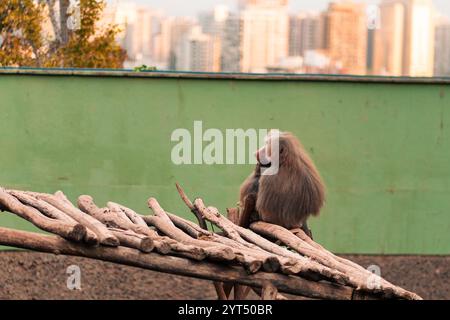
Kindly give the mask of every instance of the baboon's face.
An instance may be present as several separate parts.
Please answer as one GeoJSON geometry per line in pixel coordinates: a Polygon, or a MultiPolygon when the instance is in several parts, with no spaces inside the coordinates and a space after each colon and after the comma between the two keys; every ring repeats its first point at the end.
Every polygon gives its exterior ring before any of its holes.
{"type": "Polygon", "coordinates": [[[279,138],[278,136],[273,136],[272,131],[270,132],[269,132],[265,139],[265,143],[263,147],[257,150],[255,154],[257,161],[263,166],[270,166],[272,162],[273,153],[272,146],[273,146],[272,142],[274,138],[280,139],[279,138]]]}
{"type": "Polygon", "coordinates": [[[259,164],[263,165],[264,166],[270,166],[271,162],[270,153],[270,145],[271,144],[267,145],[267,142],[263,147],[256,151],[256,158],[259,164]]]}

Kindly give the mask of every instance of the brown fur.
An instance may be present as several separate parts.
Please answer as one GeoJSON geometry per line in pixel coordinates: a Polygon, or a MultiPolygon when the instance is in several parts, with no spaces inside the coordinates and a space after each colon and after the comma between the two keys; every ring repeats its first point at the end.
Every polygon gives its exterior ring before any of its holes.
{"type": "Polygon", "coordinates": [[[273,175],[260,175],[261,166],[258,164],[255,170],[243,183],[240,190],[240,197],[241,205],[244,206],[245,198],[252,194],[256,194],[256,210],[261,220],[267,222],[279,225],[289,229],[301,227],[306,221],[310,215],[318,215],[325,201],[325,187],[319,174],[313,162],[298,139],[290,133],[280,132],[279,145],[280,152],[279,161],[279,170],[277,174],[273,175]]]}

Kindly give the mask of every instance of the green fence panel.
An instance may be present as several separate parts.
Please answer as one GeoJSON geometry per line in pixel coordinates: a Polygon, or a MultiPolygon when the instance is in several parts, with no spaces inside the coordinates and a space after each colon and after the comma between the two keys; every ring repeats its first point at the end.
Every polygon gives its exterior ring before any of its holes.
{"type": "MultiPolygon", "coordinates": [[[[185,217],[193,218],[179,198],[174,185],[177,180],[191,197],[201,196],[208,205],[216,206],[222,211],[236,204],[240,184],[252,170],[252,165],[174,165],[171,160],[171,151],[175,144],[170,138],[173,131],[178,128],[193,130],[194,121],[202,120],[204,129],[273,128],[292,132],[299,137],[313,158],[327,185],[327,203],[320,217],[311,219],[311,225],[316,239],[331,250],[341,253],[390,254],[450,254],[450,86],[444,81],[432,83],[416,81],[392,83],[388,81],[341,81],[303,77],[204,77],[150,74],[131,78],[128,73],[115,76],[48,75],[44,71],[37,74],[0,72],[0,186],[47,192],[62,190],[74,201],[79,194],[91,194],[100,206],[112,199],[147,214],[146,199],[150,196],[156,197],[164,208],[185,217]]],[[[10,214],[4,212],[0,217],[0,226],[36,230],[32,226],[10,214]]]]}

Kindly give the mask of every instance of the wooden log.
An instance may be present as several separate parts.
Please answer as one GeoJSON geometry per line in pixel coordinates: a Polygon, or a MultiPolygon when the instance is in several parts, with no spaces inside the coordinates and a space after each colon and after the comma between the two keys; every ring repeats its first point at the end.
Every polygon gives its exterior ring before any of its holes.
{"type": "MultiPolygon", "coordinates": [[[[159,235],[155,231],[150,229],[147,225],[144,226],[133,223],[124,213],[122,210],[115,206],[112,206],[114,210],[112,210],[109,208],[100,208],[96,205],[91,196],[87,195],[81,195],[77,200],[77,204],[80,209],[84,212],[92,216],[104,224],[111,227],[126,230],[130,230],[136,233],[141,234],[147,236],[153,240],[161,240],[159,235]]],[[[160,245],[156,245],[157,249],[160,245]]]]}
{"type": "Polygon", "coordinates": [[[304,256],[308,257],[327,267],[340,271],[349,276],[348,284],[360,288],[366,288],[367,286],[366,278],[359,277],[358,274],[355,274],[354,269],[346,267],[331,256],[325,254],[320,251],[315,249],[311,246],[297,237],[288,230],[280,226],[260,221],[251,224],[249,228],[257,233],[267,237],[274,238],[280,241],[304,256]]]}
{"type": "Polygon", "coordinates": [[[157,252],[162,254],[165,255],[170,253],[171,251],[171,247],[166,241],[160,240],[153,240],[154,245],[157,252]]]}
{"type": "Polygon", "coordinates": [[[191,259],[199,261],[203,260],[208,256],[204,249],[191,245],[182,243],[169,238],[163,237],[164,238],[163,242],[168,245],[170,249],[167,254],[191,259]]]}
{"type": "Polygon", "coordinates": [[[276,287],[274,286],[269,282],[263,286],[261,294],[261,299],[264,300],[275,300],[277,299],[278,291],[276,287]]]}
{"type": "Polygon", "coordinates": [[[198,209],[201,213],[206,215],[206,219],[210,221],[214,220],[224,228],[228,234],[231,234],[233,238],[243,243],[250,242],[256,246],[268,252],[281,256],[279,259],[282,262],[281,271],[287,274],[301,274],[305,277],[319,281],[321,278],[330,280],[342,284],[346,283],[347,278],[344,274],[340,273],[308,260],[303,257],[277,245],[260,236],[248,229],[236,225],[220,214],[216,207],[205,207],[201,199],[196,199],[194,204],[199,205],[198,209]]]}
{"type": "Polygon", "coordinates": [[[99,245],[99,240],[96,234],[92,231],[79,223],[71,217],[62,211],[46,202],[35,197],[30,194],[31,193],[15,190],[9,190],[8,193],[14,196],[25,205],[31,206],[38,210],[45,215],[50,218],[59,220],[67,223],[71,225],[79,225],[86,229],[84,237],[83,237],[85,242],[90,245],[99,245]]]}
{"type": "Polygon", "coordinates": [[[78,223],[78,222],[60,210],[51,205],[44,201],[34,197],[29,194],[25,192],[13,190],[12,191],[8,191],[8,193],[17,198],[21,202],[26,205],[31,206],[38,210],[49,218],[56,219],[70,223],[78,223]]]}
{"type": "Polygon", "coordinates": [[[121,246],[138,249],[143,252],[150,252],[154,249],[154,245],[153,240],[148,237],[137,234],[132,231],[112,228],[108,228],[117,239],[118,239],[121,246]]]}
{"type": "Polygon", "coordinates": [[[0,205],[9,212],[13,213],[30,222],[41,229],[61,236],[62,237],[75,241],[81,241],[86,234],[86,228],[78,223],[72,223],[49,218],[33,207],[22,204],[18,199],[8,193],[2,188],[0,188],[0,205]]]}
{"type": "MultiPolygon", "coordinates": [[[[279,293],[277,293],[274,299],[271,300],[288,300],[288,298],[283,295],[279,293]]],[[[255,294],[261,297],[262,297],[262,289],[260,288],[251,288],[251,290],[255,292],[255,294]]],[[[361,300],[363,300],[363,297],[361,297],[361,300]]]]}
{"type": "MultiPolygon", "coordinates": [[[[300,264],[294,262],[294,264],[291,259],[284,257],[278,257],[267,251],[266,251],[259,247],[241,238],[239,234],[235,232],[232,228],[229,228],[225,225],[217,225],[221,228],[226,230],[228,235],[236,235],[236,237],[231,237],[234,239],[225,238],[225,236],[222,240],[228,239],[230,241],[234,241],[240,245],[242,245],[248,249],[252,249],[255,251],[259,251],[258,257],[263,256],[263,269],[270,272],[274,272],[281,268],[281,271],[286,274],[298,274],[304,272],[300,264]]],[[[226,284],[223,286],[225,289],[225,295],[228,297],[233,286],[232,284],[226,284]]],[[[187,206],[191,209],[192,204],[183,191],[182,197],[187,206]]],[[[303,275],[309,278],[314,278],[315,282],[316,281],[321,279],[315,276],[308,274],[303,275]]],[[[217,293],[220,298],[220,292],[217,292],[217,293]]],[[[199,212],[198,209],[195,211],[199,212]]]]}
{"type": "Polygon", "coordinates": [[[244,300],[248,294],[247,289],[248,287],[237,284],[235,284],[233,290],[234,288],[234,300],[244,300]]]}
{"type": "Polygon", "coordinates": [[[219,282],[213,282],[215,289],[217,293],[219,301],[220,300],[228,300],[228,297],[225,292],[223,287],[223,283],[219,282]]]}
{"type": "MultiPolygon", "coordinates": [[[[234,244],[238,244],[246,248],[255,250],[267,255],[270,253],[257,246],[252,243],[248,242],[240,237],[240,235],[232,228],[228,227],[228,225],[222,223],[218,219],[216,225],[223,230],[228,237],[222,237],[221,235],[220,241],[233,241],[234,244]]],[[[179,190],[182,194],[182,197],[184,201],[189,208],[194,207],[191,201],[187,197],[183,190],[178,186],[179,190]]],[[[217,235],[219,234],[207,233],[204,235],[200,235],[201,238],[205,237],[205,239],[209,239],[213,235],[217,235]]],[[[196,212],[200,213],[196,208],[196,212]]],[[[276,269],[279,267],[275,268],[276,269]]]]}
{"type": "Polygon", "coordinates": [[[184,191],[178,183],[176,183],[176,187],[179,194],[182,200],[187,206],[195,216],[197,218],[199,226],[204,230],[208,230],[207,226],[205,221],[200,213],[194,205],[187,196],[184,191]]]}
{"type": "MultiPolygon", "coordinates": [[[[197,219],[198,223],[201,228],[201,229],[208,230],[206,222],[201,216],[201,215],[187,196],[184,191],[178,183],[176,183],[176,187],[179,194],[182,200],[188,207],[197,219]]],[[[223,283],[221,283],[215,282],[214,284],[216,289],[216,293],[217,293],[219,299],[222,299],[223,295],[228,299],[229,293],[225,292],[224,293],[224,288],[223,283]]]]}
{"type": "Polygon", "coordinates": [[[234,249],[235,254],[239,255],[239,253],[252,258],[255,260],[260,262],[263,269],[268,272],[275,272],[279,270],[281,264],[279,260],[276,256],[269,253],[259,251],[245,246],[231,239],[221,236],[217,234],[212,234],[208,236],[199,237],[202,239],[219,243],[223,244],[230,247],[234,249]]]}
{"type": "Polygon", "coordinates": [[[136,224],[132,223],[124,213],[120,214],[112,211],[108,208],[99,208],[94,202],[92,197],[87,195],[83,195],[78,198],[77,203],[79,207],[82,211],[108,226],[110,230],[117,230],[113,233],[119,240],[120,244],[128,247],[140,249],[145,252],[152,251],[155,247],[158,252],[164,254],[171,252],[170,245],[147,226],[145,228],[136,224]],[[118,230],[123,230],[119,235],[118,230]]]}
{"type": "Polygon", "coordinates": [[[249,272],[255,272],[260,269],[262,266],[264,270],[270,272],[275,272],[279,270],[280,264],[276,256],[263,252],[254,250],[239,243],[233,240],[202,229],[199,226],[192,222],[170,213],[166,212],[167,215],[174,224],[192,237],[198,239],[207,241],[220,243],[232,248],[237,257],[237,261],[249,266],[249,272]]]}
{"type": "Polygon", "coordinates": [[[262,261],[254,257],[248,255],[243,252],[222,244],[220,243],[215,244],[208,241],[198,240],[185,233],[174,225],[165,211],[160,206],[156,199],[150,198],[148,202],[149,207],[155,212],[156,216],[146,216],[144,219],[172,238],[183,243],[189,244],[203,248],[209,258],[221,261],[231,261],[235,259],[244,266],[249,273],[255,273],[262,267],[262,261]]]}
{"type": "Polygon", "coordinates": [[[72,203],[65,194],[61,191],[56,191],[54,194],[55,198],[59,199],[61,201],[70,206],[72,205],[72,203]]]}
{"type": "Polygon", "coordinates": [[[201,227],[190,221],[182,218],[174,214],[170,213],[166,211],[167,215],[175,226],[182,230],[193,238],[198,239],[203,236],[210,236],[213,234],[212,233],[208,231],[201,228],[201,227]]]}
{"type": "Polygon", "coordinates": [[[203,248],[210,259],[222,261],[231,261],[235,259],[235,255],[231,249],[224,246],[214,245],[206,241],[198,240],[191,237],[176,227],[165,214],[165,212],[154,198],[150,198],[148,201],[148,206],[155,212],[156,216],[145,216],[143,217],[146,222],[156,227],[160,231],[174,240],[187,244],[194,245],[203,248]]]}
{"type": "Polygon", "coordinates": [[[213,223],[223,230],[228,237],[238,242],[243,243],[242,238],[269,252],[282,256],[295,259],[303,259],[300,255],[283,248],[261,237],[250,230],[246,229],[234,224],[218,212],[217,208],[210,207],[206,208],[202,200],[198,198],[194,202],[195,205],[205,219],[213,223]]]}
{"type": "Polygon", "coordinates": [[[178,257],[162,256],[153,252],[144,254],[134,249],[122,247],[113,248],[102,246],[93,248],[70,242],[58,237],[48,236],[27,232],[0,228],[0,244],[43,252],[79,256],[117,263],[138,267],[151,270],[215,281],[236,283],[253,287],[262,288],[269,280],[279,291],[319,299],[339,299],[350,300],[354,294],[355,289],[330,283],[318,283],[306,280],[299,277],[261,272],[249,275],[241,268],[230,266],[224,266],[203,261],[202,263],[178,257]]]}
{"type": "Polygon", "coordinates": [[[313,259],[331,268],[341,271],[348,275],[350,279],[357,288],[361,290],[375,292],[389,297],[393,295],[402,298],[409,298],[418,299],[417,295],[402,288],[394,285],[379,276],[374,274],[355,263],[349,260],[337,256],[325,249],[306,235],[303,230],[296,230],[295,234],[284,228],[279,226],[263,222],[256,222],[251,225],[251,229],[267,236],[274,236],[279,240],[298,252],[313,259]],[[374,288],[371,284],[376,281],[379,285],[379,288],[374,288]]]}
{"type": "MultiPolygon", "coordinates": [[[[104,216],[104,221],[114,224],[124,229],[128,229],[140,234],[146,235],[152,239],[157,252],[165,255],[169,254],[181,257],[193,259],[199,261],[205,259],[206,255],[205,251],[201,248],[181,243],[168,237],[158,235],[158,233],[154,230],[149,228],[142,215],[135,212],[135,211],[120,204],[112,202],[108,202],[109,208],[115,210],[109,212],[109,216],[104,216]],[[128,219],[124,219],[123,215],[117,215],[116,212],[118,209],[122,210],[126,215],[128,219]]],[[[92,205],[96,207],[95,204],[91,198],[81,198],[82,201],[88,201],[92,207],[92,205]]]]}
{"type": "MultiPolygon", "coordinates": [[[[125,223],[139,226],[131,220],[120,207],[114,204],[108,202],[107,205],[107,210],[109,210],[111,216],[113,215],[125,223]],[[109,203],[109,207],[108,205],[109,203]]],[[[80,197],[78,200],[79,201],[80,197]]],[[[144,227],[146,226],[141,226],[144,227]]]]}
{"type": "Polygon", "coordinates": [[[346,265],[362,272],[366,272],[367,270],[361,266],[347,259],[345,259],[334,254],[320,245],[314,241],[301,229],[295,229],[292,233],[312,247],[331,256],[332,256],[340,262],[346,265]]]}
{"type": "Polygon", "coordinates": [[[144,220],[143,220],[141,216],[131,209],[114,202],[108,202],[106,206],[112,210],[112,211],[116,211],[121,210],[128,217],[131,222],[144,228],[148,227],[144,220]]]}
{"type": "Polygon", "coordinates": [[[37,197],[42,200],[43,200],[57,208],[65,213],[75,220],[89,229],[95,233],[100,243],[105,245],[112,246],[119,246],[119,241],[101,222],[90,216],[84,213],[70,203],[70,204],[66,201],[59,198],[54,195],[46,194],[38,194],[37,197]]]}
{"type": "Polygon", "coordinates": [[[236,260],[238,262],[244,266],[248,273],[255,273],[259,271],[263,265],[263,261],[260,259],[256,257],[250,255],[238,249],[233,249],[233,253],[235,254],[236,260]]]}
{"type": "Polygon", "coordinates": [[[271,242],[248,229],[236,225],[219,213],[217,209],[212,207],[206,208],[202,200],[200,199],[195,199],[194,204],[203,217],[221,228],[231,238],[239,242],[242,238],[253,243],[263,249],[274,254],[290,259],[296,262],[295,267],[286,265],[282,266],[282,272],[292,272],[293,268],[298,269],[298,273],[307,277],[315,277],[314,274],[318,275],[324,279],[341,284],[348,283],[348,277],[342,273],[321,265],[302,256],[296,253],[294,253],[271,242]]]}

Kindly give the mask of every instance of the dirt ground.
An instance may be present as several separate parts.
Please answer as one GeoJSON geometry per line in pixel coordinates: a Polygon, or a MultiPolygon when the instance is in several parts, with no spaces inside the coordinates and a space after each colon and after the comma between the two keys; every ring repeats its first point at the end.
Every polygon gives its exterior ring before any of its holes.
{"type": "MultiPolygon", "coordinates": [[[[0,299],[161,299],[215,299],[215,293],[212,284],[207,281],[171,275],[82,258],[20,251],[2,251],[0,255],[0,299]],[[80,266],[81,273],[81,290],[74,291],[67,289],[67,268],[72,265],[80,266]]],[[[345,256],[366,267],[370,265],[377,265],[381,268],[382,276],[388,280],[407,289],[414,291],[426,299],[450,299],[450,256],[440,257],[396,256],[345,256]]]]}

